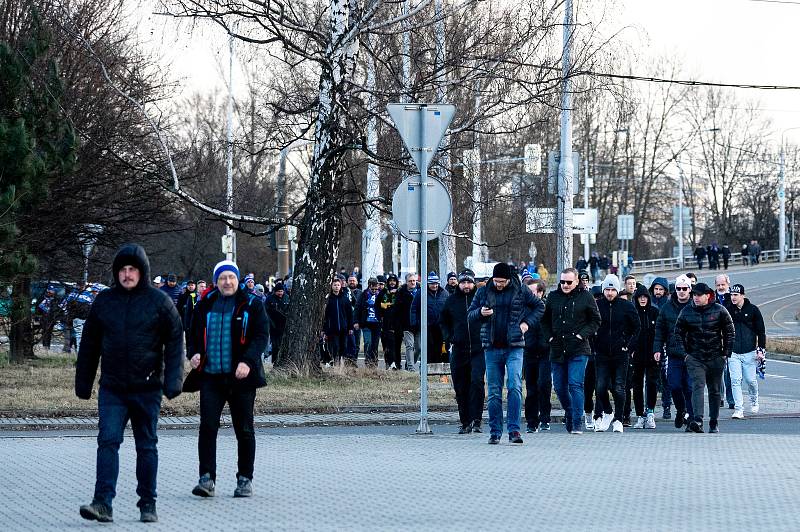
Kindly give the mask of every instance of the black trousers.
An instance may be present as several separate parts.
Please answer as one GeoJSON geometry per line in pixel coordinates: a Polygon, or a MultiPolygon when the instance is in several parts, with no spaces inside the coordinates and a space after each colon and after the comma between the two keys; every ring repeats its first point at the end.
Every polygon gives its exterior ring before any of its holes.
{"type": "Polygon", "coordinates": [[[585,372],[584,385],[584,413],[593,413],[593,417],[599,417],[602,412],[602,407],[599,399],[595,402],[591,396],[596,395],[596,372],[595,359],[592,355],[588,360],[585,372]]]}
{"type": "Polygon", "coordinates": [[[657,401],[659,370],[658,366],[633,365],[633,372],[632,380],[633,390],[633,399],[635,406],[636,415],[640,417],[644,415],[645,410],[645,394],[646,396],[646,407],[648,412],[654,410],[657,401]]]}
{"type": "Polygon", "coordinates": [[[524,363],[524,372],[526,391],[526,396],[524,406],[526,424],[533,429],[541,423],[551,423],[551,413],[552,373],[550,361],[547,355],[539,358],[525,354],[524,363]]]}
{"type": "Polygon", "coordinates": [[[713,424],[718,421],[721,396],[720,387],[725,361],[725,357],[716,357],[710,360],[700,360],[689,355],[685,358],[692,389],[692,403],[694,418],[698,423],[702,423],[704,412],[704,389],[708,386],[709,418],[713,424]]]}
{"type": "Polygon", "coordinates": [[[401,327],[398,326],[391,329],[382,328],[381,339],[384,349],[384,358],[386,370],[394,363],[398,370],[402,368],[402,360],[403,332],[401,327]]]}
{"type": "Polygon", "coordinates": [[[624,418],[629,419],[632,411],[632,406],[631,393],[633,389],[633,364],[629,362],[626,374],[625,397],[624,418]]]}
{"type": "Polygon", "coordinates": [[[451,375],[458,405],[459,419],[462,426],[470,424],[481,425],[485,396],[485,358],[482,350],[473,353],[457,352],[455,345],[451,363],[451,375]]]}
{"type": "Polygon", "coordinates": [[[604,413],[611,414],[612,412],[611,404],[609,400],[608,392],[611,391],[614,401],[614,420],[622,422],[624,416],[625,396],[625,390],[627,379],[627,372],[630,364],[627,357],[618,359],[606,360],[595,360],[597,380],[597,400],[602,403],[604,413]]]}
{"type": "Polygon", "coordinates": [[[199,475],[210,474],[212,479],[216,479],[216,443],[220,420],[224,405],[228,402],[234,431],[237,439],[238,457],[238,475],[253,479],[255,453],[254,416],[254,403],[256,392],[254,388],[244,389],[234,385],[235,376],[229,375],[214,375],[204,374],[200,388],[200,425],[198,446],[199,458],[199,475]]]}

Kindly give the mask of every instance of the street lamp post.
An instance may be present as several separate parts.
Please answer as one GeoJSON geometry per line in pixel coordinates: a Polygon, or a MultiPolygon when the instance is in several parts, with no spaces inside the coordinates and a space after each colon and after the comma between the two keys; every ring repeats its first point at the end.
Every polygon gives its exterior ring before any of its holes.
{"type": "Polygon", "coordinates": [[[778,190],[779,208],[779,262],[785,262],[786,258],[786,224],[785,201],[785,134],[789,131],[800,129],[800,126],[784,129],[781,134],[780,153],[779,180],[778,190]]]}

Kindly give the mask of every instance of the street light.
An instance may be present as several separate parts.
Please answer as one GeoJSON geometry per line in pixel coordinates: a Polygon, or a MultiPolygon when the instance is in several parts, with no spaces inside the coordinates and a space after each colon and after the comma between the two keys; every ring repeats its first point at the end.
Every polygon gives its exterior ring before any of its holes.
{"type": "Polygon", "coordinates": [[[785,204],[785,134],[789,131],[800,129],[800,127],[791,127],[783,130],[781,135],[780,154],[780,167],[778,191],[779,207],[779,262],[785,262],[786,258],[786,227],[785,204]]]}

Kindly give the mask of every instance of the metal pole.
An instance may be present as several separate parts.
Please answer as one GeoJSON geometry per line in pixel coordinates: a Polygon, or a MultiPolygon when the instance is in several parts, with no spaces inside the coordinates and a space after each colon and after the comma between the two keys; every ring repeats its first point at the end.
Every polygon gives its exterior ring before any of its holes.
{"type": "MultiPolygon", "coordinates": [[[[416,433],[421,434],[431,434],[428,422],[427,351],[427,340],[428,336],[427,323],[427,277],[428,273],[427,262],[427,242],[428,238],[426,197],[428,184],[427,163],[423,156],[420,171],[420,287],[421,294],[420,301],[420,389],[420,421],[416,433]]],[[[419,111],[422,115],[420,122],[420,136],[419,149],[424,150],[429,149],[425,144],[425,117],[426,107],[421,105],[419,111]]]]}
{"type": "Polygon", "coordinates": [[[88,283],[88,279],[89,259],[89,249],[87,249],[87,246],[84,246],[84,262],[83,283],[85,287],[88,283]]]}
{"type": "MultiPolygon", "coordinates": [[[[282,280],[289,272],[290,267],[289,252],[289,241],[288,226],[284,226],[277,230],[276,238],[276,242],[278,261],[278,275],[282,280]]],[[[287,220],[289,211],[286,199],[286,161],[290,147],[285,147],[280,153],[278,180],[278,215],[281,220],[287,220]]]]}
{"type": "MultiPolygon", "coordinates": [[[[229,73],[227,113],[227,178],[226,201],[226,209],[229,214],[233,211],[233,179],[232,175],[233,153],[233,136],[232,131],[233,109],[233,77],[234,43],[233,33],[229,31],[229,73]]],[[[233,229],[228,225],[226,228],[226,235],[232,247],[226,254],[226,259],[236,261],[236,250],[233,229]]]]}
{"type": "MultiPolygon", "coordinates": [[[[409,102],[410,96],[411,59],[410,58],[411,39],[408,18],[404,18],[402,25],[403,30],[401,42],[402,70],[402,87],[401,102],[405,103],[409,102]]],[[[401,252],[401,265],[400,270],[402,280],[405,275],[416,271],[410,259],[413,244],[406,239],[402,237],[401,252]]],[[[410,10],[410,0],[403,0],[402,13],[404,17],[408,17],[410,10]]],[[[405,174],[401,174],[401,179],[408,176],[405,174]]]]}
{"type": "MultiPolygon", "coordinates": [[[[588,214],[589,204],[589,189],[588,184],[589,176],[589,172],[588,151],[587,153],[587,159],[585,165],[584,193],[584,209],[588,214]]],[[[584,260],[589,261],[590,255],[590,236],[588,233],[584,235],[584,260]]]]}
{"type": "Polygon", "coordinates": [[[783,141],[781,142],[780,157],[780,170],[778,195],[779,201],[779,262],[786,262],[786,227],[785,204],[785,157],[783,141]]]}
{"type": "Polygon", "coordinates": [[[565,7],[563,41],[561,119],[561,127],[558,202],[557,207],[557,271],[561,272],[565,268],[572,266],[572,244],[573,192],[574,166],[572,156],[572,129],[571,108],[572,104],[570,74],[571,67],[570,50],[570,42],[572,27],[572,0],[565,0],[565,7]]]}
{"type": "Polygon", "coordinates": [[[683,171],[681,167],[679,170],[679,177],[678,206],[678,263],[680,268],[684,269],[684,250],[683,215],[683,171]]]}

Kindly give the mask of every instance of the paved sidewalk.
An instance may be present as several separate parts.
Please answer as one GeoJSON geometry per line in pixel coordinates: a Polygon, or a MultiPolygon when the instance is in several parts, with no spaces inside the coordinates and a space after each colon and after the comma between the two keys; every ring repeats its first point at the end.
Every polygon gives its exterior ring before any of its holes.
{"type": "MultiPolygon", "coordinates": [[[[414,436],[397,427],[320,429],[299,431],[258,431],[254,498],[233,499],[236,441],[229,429],[220,433],[218,449],[218,496],[204,501],[189,494],[197,479],[196,435],[182,430],[159,434],[159,524],[145,526],[137,521],[134,445],[129,435],[121,448],[118,494],[114,504],[114,530],[390,531],[460,531],[503,529],[562,531],[800,530],[800,514],[796,510],[796,498],[800,488],[800,463],[796,459],[800,434],[730,434],[724,432],[719,435],[692,435],[670,429],[572,436],[557,428],[550,433],[526,435],[524,446],[486,445],[486,434],[461,436],[439,430],[434,436],[414,436]],[[725,487],[735,490],[726,496],[725,487]]],[[[89,437],[20,437],[0,437],[0,456],[6,457],[0,470],[0,521],[6,530],[41,530],[106,529],[79,518],[78,507],[90,500],[94,482],[95,440],[89,437]]]]}

